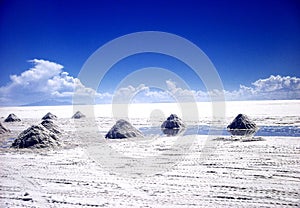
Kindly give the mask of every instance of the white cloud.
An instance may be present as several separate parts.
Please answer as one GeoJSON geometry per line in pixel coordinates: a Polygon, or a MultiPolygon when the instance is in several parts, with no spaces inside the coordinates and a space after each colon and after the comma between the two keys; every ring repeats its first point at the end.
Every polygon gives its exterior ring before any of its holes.
{"type": "Polygon", "coordinates": [[[44,60],[33,59],[35,60],[33,60],[28,61],[34,64],[34,67],[24,72],[20,75],[19,76],[15,75],[11,75],[10,78],[13,84],[18,85],[18,84],[22,85],[26,84],[31,83],[34,81],[38,81],[38,82],[47,80],[49,78],[54,76],[58,74],[62,71],[63,66],[59,64],[52,62],[44,60]]]}
{"type": "Polygon", "coordinates": [[[12,94],[16,94],[13,92],[25,92],[26,94],[26,91],[33,92],[43,92],[47,90],[47,86],[45,84],[49,78],[50,78],[58,74],[62,71],[63,66],[55,63],[43,60],[39,60],[35,59],[28,62],[34,63],[34,67],[29,69],[25,71],[19,75],[11,75],[10,78],[11,82],[7,86],[3,87],[0,88],[0,92],[7,96],[12,94]]]}
{"type": "Polygon", "coordinates": [[[113,98],[113,102],[115,103],[132,102],[136,103],[143,102],[185,102],[194,101],[195,95],[205,94],[202,92],[198,92],[191,90],[185,89],[178,87],[177,87],[176,83],[170,80],[166,80],[165,85],[166,83],[166,89],[168,90],[163,90],[153,89],[143,84],[138,85],[140,86],[135,87],[130,85],[126,87],[123,87],[119,89],[114,93],[113,98]]]}
{"type": "Polygon", "coordinates": [[[241,85],[239,91],[228,92],[227,98],[229,99],[233,98],[234,99],[255,99],[259,100],[266,99],[300,99],[300,78],[287,76],[282,76],[278,75],[276,76],[272,75],[269,77],[264,79],[260,79],[252,83],[252,87],[248,87],[241,85]]]}
{"type": "Polygon", "coordinates": [[[254,82],[253,84],[257,90],[264,92],[270,92],[278,90],[283,90],[287,91],[296,90],[300,90],[300,78],[292,77],[288,76],[284,77],[278,76],[280,75],[274,76],[273,75],[266,79],[260,79],[254,82]]]}
{"type": "MultiPolygon", "coordinates": [[[[196,91],[177,87],[176,83],[170,80],[166,80],[167,91],[153,91],[149,89],[140,95],[146,102],[169,102],[176,101],[174,102],[183,101],[210,101],[212,97],[215,98],[220,99],[223,94],[226,100],[244,100],[281,99],[300,99],[300,78],[287,76],[274,76],[272,75],[268,78],[264,79],[260,79],[252,83],[252,86],[248,86],[240,85],[239,89],[233,91],[219,90],[210,90],[209,92],[201,91],[202,90],[196,91]]],[[[128,90],[135,87],[130,86],[128,90]]]]}
{"type": "Polygon", "coordinates": [[[144,84],[140,84],[140,85],[136,87],[129,85],[130,86],[120,88],[114,93],[113,98],[113,102],[116,103],[131,102],[137,102],[137,100],[134,100],[134,98],[137,94],[141,92],[146,93],[144,92],[149,92],[149,87],[145,86],[144,84]]]}
{"type": "Polygon", "coordinates": [[[170,80],[167,80],[166,82],[167,88],[169,92],[173,97],[174,98],[178,101],[184,101],[188,102],[189,101],[193,101],[196,92],[192,90],[186,89],[181,88],[176,86],[176,83],[170,80]]]}
{"type": "Polygon", "coordinates": [[[59,64],[45,60],[34,59],[28,62],[33,63],[33,67],[25,71],[19,75],[11,75],[10,78],[11,82],[6,85],[7,86],[0,87],[0,96],[2,101],[4,101],[2,104],[14,105],[19,104],[24,104],[50,99],[55,99],[66,100],[70,101],[75,91],[79,95],[86,96],[95,95],[100,96],[94,90],[90,88],[86,88],[80,81],[80,80],[71,76],[66,72],[62,70],[63,66],[59,64]]]}

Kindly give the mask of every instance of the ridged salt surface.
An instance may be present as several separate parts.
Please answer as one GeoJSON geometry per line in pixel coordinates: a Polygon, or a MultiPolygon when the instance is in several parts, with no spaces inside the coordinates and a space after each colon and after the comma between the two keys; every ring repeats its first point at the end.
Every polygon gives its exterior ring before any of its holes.
{"type": "MultiPolygon", "coordinates": [[[[96,118],[88,118],[76,120],[70,118],[74,114],[72,106],[50,107],[34,107],[0,108],[0,117],[4,118],[10,113],[16,113],[22,122],[5,124],[12,131],[1,136],[0,161],[0,207],[160,207],[300,207],[300,136],[277,136],[267,135],[257,136],[257,140],[245,140],[227,135],[212,135],[184,134],[180,136],[171,137],[153,132],[143,131],[148,135],[144,138],[135,138],[119,140],[107,140],[103,137],[115,122],[110,114],[108,105],[95,107],[96,118]],[[42,118],[48,111],[58,116],[54,123],[62,130],[61,137],[63,145],[57,149],[33,150],[19,150],[8,148],[15,137],[23,130],[34,124],[40,123],[42,118]]],[[[227,111],[225,119],[219,125],[224,127],[239,113],[245,113],[260,126],[286,128],[291,126],[297,130],[300,123],[299,101],[259,101],[245,103],[231,102],[227,103],[227,111]]],[[[175,104],[167,109],[167,104],[149,104],[145,105],[139,104],[135,106],[136,116],[131,116],[130,121],[136,128],[145,130],[157,127],[165,118],[150,119],[151,111],[161,108],[166,118],[171,113],[176,113],[181,116],[175,104]],[[141,115],[142,108],[145,115],[141,115]]],[[[188,125],[207,126],[211,124],[211,119],[207,109],[210,103],[200,103],[199,112],[203,114],[200,121],[187,121],[188,125]]]]}

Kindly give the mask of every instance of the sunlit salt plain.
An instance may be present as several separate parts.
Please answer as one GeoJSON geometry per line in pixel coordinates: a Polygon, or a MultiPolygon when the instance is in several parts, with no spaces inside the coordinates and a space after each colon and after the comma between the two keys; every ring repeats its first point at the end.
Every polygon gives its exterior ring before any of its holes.
{"type": "Polygon", "coordinates": [[[137,128],[142,129],[158,127],[169,114],[175,113],[182,117],[189,127],[202,125],[226,127],[237,114],[244,113],[260,126],[292,127],[297,131],[300,127],[300,101],[245,101],[235,102],[217,103],[215,109],[210,102],[197,103],[195,112],[194,105],[169,103],[159,104],[146,104],[79,106],[5,107],[0,108],[0,115],[2,124],[12,132],[0,135],[0,207],[300,207],[300,138],[292,133],[287,136],[255,136],[253,140],[225,135],[217,135],[185,134],[174,136],[152,133],[146,134],[144,138],[136,138],[117,140],[105,140],[104,136],[118,118],[125,117],[137,128]],[[22,131],[34,124],[39,124],[42,118],[48,111],[58,116],[54,122],[60,127],[62,146],[56,149],[33,150],[16,150],[9,147],[14,138],[22,131]],[[9,113],[15,113],[23,121],[14,123],[2,123],[9,113]],[[74,120],[70,117],[78,110],[87,115],[87,118],[74,120]]]}

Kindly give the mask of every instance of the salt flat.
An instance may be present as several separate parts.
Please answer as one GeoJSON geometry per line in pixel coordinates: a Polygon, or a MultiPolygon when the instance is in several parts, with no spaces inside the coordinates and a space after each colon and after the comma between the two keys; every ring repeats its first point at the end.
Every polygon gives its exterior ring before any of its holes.
{"type": "MultiPolygon", "coordinates": [[[[30,107],[0,108],[0,116],[5,117],[10,113],[14,113],[23,120],[17,123],[4,123],[12,132],[1,136],[0,161],[0,207],[186,207],[300,207],[300,138],[296,136],[264,136],[257,141],[248,141],[232,138],[227,135],[187,135],[171,137],[163,135],[150,134],[143,138],[136,138],[120,140],[105,140],[104,135],[115,122],[109,111],[109,105],[100,105],[95,108],[95,118],[90,118],[75,120],[70,119],[74,110],[69,106],[45,107],[30,107]],[[13,139],[23,130],[33,124],[39,124],[41,117],[50,111],[59,117],[55,122],[63,131],[61,138],[63,146],[57,149],[45,150],[15,150],[8,147],[13,139]]],[[[220,124],[226,126],[237,113],[246,113],[260,126],[293,126],[299,129],[300,121],[299,101],[253,101],[248,103],[234,102],[227,102],[226,107],[226,116],[220,124]]],[[[138,128],[147,128],[160,123],[160,120],[149,119],[152,111],[159,108],[166,117],[171,111],[180,114],[176,105],[160,104],[137,104],[133,109],[129,110],[131,123],[138,128]]],[[[199,103],[200,121],[187,121],[192,125],[210,124],[209,103],[199,103]]]]}

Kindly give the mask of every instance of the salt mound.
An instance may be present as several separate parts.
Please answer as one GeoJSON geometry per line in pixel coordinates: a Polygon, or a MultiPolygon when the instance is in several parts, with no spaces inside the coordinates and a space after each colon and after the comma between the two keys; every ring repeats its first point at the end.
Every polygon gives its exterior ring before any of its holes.
{"type": "Polygon", "coordinates": [[[255,123],[250,120],[247,116],[243,114],[239,114],[232,122],[231,124],[227,126],[227,129],[257,129],[257,127],[255,123]]]}
{"type": "Polygon", "coordinates": [[[3,126],[1,122],[0,123],[0,134],[4,134],[5,133],[10,132],[10,130],[3,126]]]}
{"type": "Polygon", "coordinates": [[[42,125],[51,132],[57,134],[61,133],[58,126],[54,124],[55,123],[51,120],[48,119],[43,121],[42,120],[41,125],[42,125]]]}
{"type": "Polygon", "coordinates": [[[105,138],[113,139],[117,139],[133,137],[143,137],[142,133],[134,127],[127,121],[123,119],[121,119],[116,122],[116,123],[109,131],[106,135],[105,138]]]}
{"type": "Polygon", "coordinates": [[[72,117],[74,119],[78,119],[83,118],[86,116],[79,111],[77,111],[72,117]]]}
{"type": "Polygon", "coordinates": [[[58,117],[50,112],[48,112],[42,119],[42,120],[51,119],[58,119],[56,118],[58,117]]]}
{"type": "Polygon", "coordinates": [[[6,122],[17,122],[22,120],[20,119],[16,116],[16,115],[12,113],[13,114],[9,114],[9,116],[3,121],[6,122]]]}
{"type": "Polygon", "coordinates": [[[167,119],[166,122],[165,120],[161,126],[162,129],[178,129],[185,128],[185,125],[183,121],[175,114],[171,114],[167,119]]]}
{"type": "Polygon", "coordinates": [[[51,132],[42,125],[34,125],[29,128],[25,130],[18,135],[17,140],[16,138],[12,144],[12,147],[19,148],[40,148],[55,147],[60,145],[59,139],[58,138],[55,134],[51,132]]]}

